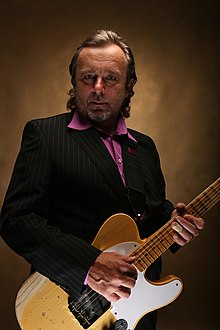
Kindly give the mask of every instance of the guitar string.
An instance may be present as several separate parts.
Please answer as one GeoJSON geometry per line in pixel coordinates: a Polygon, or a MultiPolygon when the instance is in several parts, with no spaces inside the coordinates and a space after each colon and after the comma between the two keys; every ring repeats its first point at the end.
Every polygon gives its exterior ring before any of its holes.
{"type": "MultiPolygon", "coordinates": [[[[91,289],[92,290],[88,291],[88,294],[92,292],[94,292],[93,293],[90,298],[91,303],[92,303],[97,299],[98,299],[100,294],[91,289]],[[93,301],[92,299],[97,295],[97,296],[93,301]]],[[[204,205],[202,204],[201,206],[200,200],[196,200],[195,207],[195,208],[198,207],[196,212],[200,212],[202,210],[204,210],[204,205]]],[[[81,302],[83,303],[79,302],[73,306],[77,308],[82,307],[87,303],[81,302]]],[[[171,238],[171,233],[170,233],[168,228],[166,228],[166,233],[163,237],[167,238],[169,235],[171,238]]],[[[215,205],[219,198],[217,197],[219,196],[215,196],[215,191],[214,193],[213,191],[212,196],[209,196],[211,203],[211,197],[213,197],[213,193],[216,198],[213,202],[214,203],[215,205]]],[[[151,246],[155,246],[155,242],[154,241],[149,243],[147,247],[148,249],[153,247],[151,246]]],[[[145,252],[144,254],[142,250],[141,253],[137,253],[138,257],[140,257],[140,254],[145,256],[145,252]]],[[[160,234],[156,236],[156,239],[159,240],[159,239],[162,235],[160,234]]],[[[170,242],[168,243],[172,245],[175,242],[173,240],[172,244],[170,242]]],[[[166,225],[172,220],[174,219],[170,219],[166,225]]],[[[154,261],[159,257],[156,253],[155,253],[157,257],[154,261]]],[[[86,308],[85,310],[82,310],[81,313],[85,312],[86,308]]],[[[191,204],[187,205],[190,206],[190,205],[191,204]]],[[[135,251],[131,252],[134,253],[134,252],[135,251]]],[[[148,243],[150,242],[145,242],[148,243]]],[[[166,249],[165,252],[167,249],[166,247],[166,249]]],[[[148,266],[150,265],[145,265],[148,266]]],[[[155,237],[153,238],[155,239],[155,237]]],[[[72,302],[71,304],[73,304],[72,302]]]]}
{"type": "MultiPolygon", "coordinates": [[[[158,241],[158,238],[160,238],[164,232],[164,229],[167,233],[168,231],[168,235],[171,234],[172,229],[171,231],[170,226],[169,228],[165,228],[169,226],[172,221],[173,223],[174,218],[172,219],[170,219],[159,231],[159,233],[154,235],[153,240],[155,237],[158,241]]],[[[207,205],[203,205],[205,204],[205,203],[202,203],[201,205],[201,200],[196,200],[196,202],[194,208],[197,212],[199,214],[201,210],[206,210],[202,213],[204,214],[207,209],[207,205]]],[[[216,192],[212,192],[209,197],[209,198],[208,202],[206,199],[206,203],[207,204],[210,204],[210,208],[213,204],[214,206],[219,199],[219,197],[214,193],[216,192]]],[[[188,212],[191,205],[190,204],[186,206],[187,210],[188,212]]],[[[146,242],[146,244],[148,243],[150,242],[146,242]]]]}
{"type": "MultiPolygon", "coordinates": [[[[212,194],[207,194],[209,198],[208,202],[206,199],[206,203],[211,206],[217,204],[215,203],[219,200],[219,196],[215,196],[215,192],[212,190],[212,194]],[[213,197],[214,194],[214,199],[210,197],[213,197]]],[[[197,199],[194,208],[197,208],[196,211],[199,212],[203,210],[207,211],[207,205],[201,204],[202,199],[197,199]]],[[[159,239],[162,235],[161,231],[159,234],[154,236],[152,241],[150,242],[145,242],[149,244],[146,248],[146,249],[156,245],[156,241],[160,241],[159,239]]],[[[169,231],[172,231],[169,226],[169,224],[172,220],[171,218],[165,225],[165,232],[166,234],[162,236],[166,238],[171,236],[171,232],[169,231]]],[[[91,289],[88,293],[94,292],[93,293],[90,298],[94,300],[90,303],[92,303],[97,299],[99,298],[100,294],[91,289]],[[97,295],[96,299],[93,298],[97,295]]],[[[145,251],[140,249],[141,253],[139,252],[137,255],[140,257],[141,254],[145,257],[146,257],[145,253],[146,255],[147,250],[145,251]]],[[[83,322],[86,326],[89,322],[85,317],[83,322]]],[[[84,307],[86,303],[81,303],[77,306],[81,306],[84,307]]],[[[82,315],[86,310],[85,308],[84,310],[80,311],[82,315]]],[[[205,190],[203,197],[205,198],[206,192],[205,190]]],[[[189,209],[187,210],[188,212],[191,206],[190,204],[188,205],[189,209]]],[[[154,253],[158,257],[154,250],[153,254],[154,253]]],[[[167,249],[167,247],[165,247],[165,252],[167,249]]],[[[214,188],[209,188],[212,189],[213,189],[214,188]]],[[[134,252],[135,251],[131,252],[134,253],[134,252]]]]}
{"type": "MultiPolygon", "coordinates": [[[[134,254],[137,256],[137,259],[144,255],[145,258],[146,251],[142,248],[147,244],[146,249],[151,249],[158,245],[155,244],[155,237],[157,241],[161,241],[160,240],[161,237],[165,238],[169,237],[173,240],[172,243],[168,242],[169,245],[170,244],[169,248],[174,242],[174,240],[172,239],[171,232],[170,228],[168,228],[169,223],[171,223],[174,219],[175,218],[171,218],[164,226],[166,235],[163,235],[164,232],[159,232],[159,234],[154,236],[152,242],[147,242],[143,244],[143,246],[142,246],[133,251],[131,255],[134,254]],[[135,253],[136,250],[137,250],[141,251],[136,254],[135,253]]],[[[97,292],[91,289],[87,292],[88,296],[91,292],[92,294],[86,302],[75,302],[77,303],[72,302],[68,305],[74,305],[75,308],[81,308],[85,306],[90,300],[91,304],[93,303],[99,298],[100,294],[97,292]]],[[[209,199],[206,203],[214,201],[212,202],[210,206],[215,205],[219,198],[213,190],[211,186],[206,189],[210,188],[212,192],[212,193],[208,195],[209,199]],[[213,194],[215,199],[213,199],[212,200],[213,194]]],[[[196,201],[195,199],[195,206],[193,207],[197,208],[197,213],[198,213],[203,210],[203,211],[202,215],[206,211],[206,208],[204,212],[204,210],[204,204],[201,204],[201,200],[197,199],[196,201]]],[[[158,256],[155,252],[153,253],[157,256],[156,257],[153,261],[155,261],[160,255],[158,256]]],[[[81,313],[85,312],[86,308],[83,310],[81,310],[81,313]]],[[[186,206],[189,208],[191,203],[190,203],[186,206]]],[[[151,261],[150,265],[145,265],[148,267],[150,266],[152,262],[151,261]]],[[[168,248],[165,247],[165,252],[168,248]]]]}
{"type": "MultiPolygon", "coordinates": [[[[147,244],[147,248],[149,248],[152,244],[153,240],[155,240],[155,239],[160,242],[162,242],[162,241],[161,237],[166,238],[172,235],[172,230],[169,225],[173,222],[175,217],[171,219],[159,230],[159,233],[154,235],[152,242],[148,242],[144,243],[142,247],[144,248],[147,244]],[[164,232],[168,233],[164,236],[164,232]]],[[[205,211],[201,214],[201,215],[205,213],[207,210],[207,209],[206,210],[203,202],[201,205],[201,199],[195,201],[195,205],[196,204],[194,207],[199,215],[201,210],[205,211]]],[[[208,201],[205,202],[210,204],[210,207],[218,202],[219,198],[215,193],[215,192],[212,191],[211,195],[208,201]]],[[[139,257],[143,255],[143,253],[140,248],[140,253],[136,254],[134,253],[135,255],[139,257]]],[[[189,211],[190,205],[191,204],[187,205],[188,209],[187,211],[189,211]]],[[[165,243],[172,244],[169,241],[165,243]]],[[[154,248],[156,246],[157,248],[157,245],[154,244],[154,248]]],[[[165,252],[167,249],[165,245],[165,247],[165,252]]],[[[155,253],[157,252],[153,251],[154,254],[157,254],[155,253]]],[[[150,265],[145,265],[148,266],[150,265]]],[[[206,207],[207,208],[207,204],[206,207]]]]}
{"type": "MultiPolygon", "coordinates": [[[[92,290],[88,291],[88,294],[92,292],[94,292],[93,293],[90,298],[91,303],[92,303],[97,299],[99,298],[100,294],[91,289],[92,290]],[[94,296],[98,295],[97,296],[97,297],[94,296]],[[95,298],[95,299],[92,298],[96,297],[95,298]]],[[[197,212],[199,212],[202,210],[204,210],[204,206],[202,203],[202,206],[199,200],[196,201],[197,206],[194,207],[198,207],[197,212]]],[[[85,307],[83,306],[87,303],[82,302],[82,303],[75,304],[74,307],[78,308],[81,307],[85,307]]],[[[165,237],[171,236],[171,234],[168,229],[167,227],[166,229],[166,234],[162,236],[165,237]]],[[[155,241],[149,243],[147,247],[149,249],[151,245],[155,246],[155,241]]],[[[212,204],[214,203],[215,204],[218,200],[218,196],[216,196],[216,200],[214,200],[212,204]]],[[[156,236],[156,239],[159,240],[159,237],[163,235],[159,234],[161,235],[156,236]]],[[[82,312],[81,313],[85,312],[87,310],[85,309],[80,311],[82,312]]],[[[144,255],[145,257],[145,252],[144,254],[141,250],[141,255],[144,255]]],[[[157,257],[155,260],[159,257],[159,256],[155,253],[157,257]]],[[[167,222],[169,223],[172,219],[167,222]]],[[[210,197],[210,201],[211,201],[211,197],[209,196],[210,197]]],[[[140,254],[139,252],[139,256],[140,258],[140,254]]],[[[212,195],[214,194],[215,196],[214,192],[212,195]]],[[[173,240],[172,244],[174,242],[173,240]]],[[[148,266],[150,265],[145,265],[148,266]]],[[[155,237],[153,238],[155,239],[155,237]]],[[[190,207],[190,204],[189,205],[190,207]]],[[[170,242],[169,243],[170,245],[170,242]]],[[[166,249],[167,251],[167,248],[166,249]]],[[[134,254],[134,251],[133,252],[134,254]]]]}

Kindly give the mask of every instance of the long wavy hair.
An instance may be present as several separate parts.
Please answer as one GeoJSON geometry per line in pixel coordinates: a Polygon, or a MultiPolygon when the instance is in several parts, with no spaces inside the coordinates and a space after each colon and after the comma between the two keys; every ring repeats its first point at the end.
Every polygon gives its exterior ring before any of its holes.
{"type": "Polygon", "coordinates": [[[75,85],[75,80],[76,68],[79,56],[83,48],[89,47],[98,48],[103,47],[114,44],[120,47],[124,53],[127,60],[128,66],[126,84],[126,88],[128,89],[129,93],[125,99],[121,107],[121,111],[122,115],[126,118],[130,117],[130,102],[131,98],[134,94],[133,88],[136,82],[137,82],[137,78],[135,70],[135,64],[134,57],[132,53],[131,49],[123,38],[117,32],[108,30],[98,30],[95,34],[89,37],[85,40],[82,43],[77,49],[73,57],[69,66],[69,70],[71,77],[71,82],[73,86],[69,91],[69,99],[67,103],[67,109],[73,110],[76,106],[74,89],[75,85]]]}

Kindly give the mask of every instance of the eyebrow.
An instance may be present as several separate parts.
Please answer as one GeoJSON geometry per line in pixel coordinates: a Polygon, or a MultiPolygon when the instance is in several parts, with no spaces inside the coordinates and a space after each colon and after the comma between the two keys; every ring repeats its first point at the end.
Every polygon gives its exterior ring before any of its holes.
{"type": "MultiPolygon", "coordinates": [[[[104,69],[104,74],[111,74],[120,75],[121,73],[121,71],[116,69],[117,70],[107,69],[105,71],[104,69]]],[[[95,70],[94,70],[89,67],[88,68],[84,68],[80,70],[81,74],[88,73],[88,72],[96,74],[95,70]]]]}

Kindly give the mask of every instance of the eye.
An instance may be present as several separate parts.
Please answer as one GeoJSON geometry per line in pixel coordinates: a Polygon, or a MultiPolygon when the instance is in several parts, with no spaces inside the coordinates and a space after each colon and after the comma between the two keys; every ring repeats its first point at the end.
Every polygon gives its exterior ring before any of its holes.
{"type": "Polygon", "coordinates": [[[118,80],[117,76],[112,74],[108,74],[105,78],[106,84],[110,85],[114,85],[118,80]]]}
{"type": "Polygon", "coordinates": [[[111,80],[109,81],[114,80],[112,81],[117,80],[117,77],[113,75],[107,75],[106,78],[106,80],[111,80]]]}
{"type": "Polygon", "coordinates": [[[95,75],[93,74],[87,73],[89,74],[84,74],[82,77],[82,81],[87,84],[89,84],[93,83],[94,79],[95,79],[95,75]]]}

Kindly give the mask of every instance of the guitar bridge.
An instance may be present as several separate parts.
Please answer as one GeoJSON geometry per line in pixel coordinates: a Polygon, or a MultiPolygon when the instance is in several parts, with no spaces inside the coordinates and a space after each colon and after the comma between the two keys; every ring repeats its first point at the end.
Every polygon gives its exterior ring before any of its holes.
{"type": "MultiPolygon", "coordinates": [[[[110,302],[105,299],[104,297],[93,290],[88,286],[86,286],[86,288],[83,293],[77,301],[74,301],[70,296],[69,299],[69,309],[80,324],[83,328],[83,329],[87,329],[105,312],[110,308],[110,302]]],[[[114,329],[118,329],[123,330],[122,328],[112,328],[114,329]]]]}

